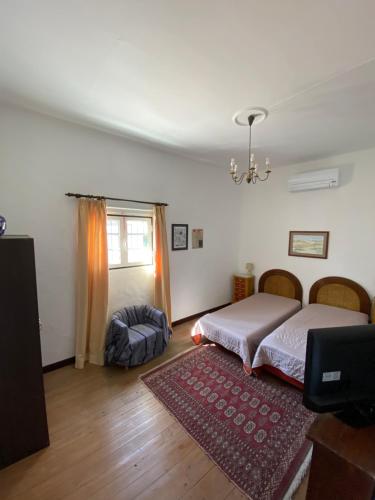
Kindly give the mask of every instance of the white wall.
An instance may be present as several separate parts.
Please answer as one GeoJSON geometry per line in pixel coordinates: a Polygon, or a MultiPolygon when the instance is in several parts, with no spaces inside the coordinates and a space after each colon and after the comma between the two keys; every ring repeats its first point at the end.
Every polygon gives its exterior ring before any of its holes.
{"type": "Polygon", "coordinates": [[[355,280],[363,286],[371,296],[375,294],[375,261],[374,257],[375,241],[374,219],[375,209],[375,148],[307,163],[274,169],[269,181],[255,186],[242,187],[241,230],[239,257],[239,266],[248,261],[255,262],[255,274],[258,278],[266,270],[272,268],[282,268],[295,273],[302,283],[304,291],[304,300],[308,302],[308,294],[310,287],[317,279],[330,275],[342,276],[355,280]],[[328,260],[288,256],[288,239],[290,230],[330,230],[328,260]],[[287,189],[287,179],[292,174],[308,170],[327,168],[339,165],[341,174],[341,187],[330,190],[323,190],[295,193],[289,193],[287,189]]]}
{"type": "Polygon", "coordinates": [[[109,316],[114,312],[123,307],[131,305],[152,304],[153,300],[153,287],[154,283],[153,272],[153,266],[138,267],[122,269],[112,269],[109,273],[109,287],[108,312],[109,316]]]}
{"type": "MultiPolygon", "coordinates": [[[[225,170],[202,164],[108,134],[3,104],[0,108],[0,212],[8,221],[8,234],[28,234],[35,238],[37,274],[40,315],[43,324],[42,337],[43,364],[49,364],[74,355],[74,326],[75,200],[64,196],[67,191],[102,194],[135,199],[168,202],[167,217],[169,233],[171,223],[189,223],[190,250],[170,253],[173,320],[178,319],[230,301],[230,276],[236,268],[238,252],[238,230],[237,217],[239,209],[238,187],[234,186],[225,170]],[[204,249],[191,250],[191,231],[193,227],[204,228],[204,249]]],[[[135,289],[131,270],[125,270],[123,274],[129,291],[124,300],[130,297],[137,301],[148,294],[150,289],[145,280],[145,290],[135,289]]]]}

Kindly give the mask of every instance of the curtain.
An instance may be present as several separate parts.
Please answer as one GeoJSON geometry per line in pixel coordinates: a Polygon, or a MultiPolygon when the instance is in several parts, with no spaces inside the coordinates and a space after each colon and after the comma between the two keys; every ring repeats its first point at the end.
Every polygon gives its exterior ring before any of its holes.
{"type": "Polygon", "coordinates": [[[108,277],[109,279],[106,221],[106,204],[104,200],[91,200],[83,198],[79,200],[78,213],[78,242],[77,249],[78,253],[76,293],[76,360],[75,364],[76,368],[84,368],[85,361],[100,365],[104,365],[104,350],[108,303],[108,277]]]}
{"type": "Polygon", "coordinates": [[[154,226],[155,244],[155,271],[154,294],[154,305],[165,312],[170,327],[171,325],[171,307],[170,284],[169,262],[168,249],[166,226],[165,207],[163,206],[155,206],[154,212],[155,228],[154,226]]]}

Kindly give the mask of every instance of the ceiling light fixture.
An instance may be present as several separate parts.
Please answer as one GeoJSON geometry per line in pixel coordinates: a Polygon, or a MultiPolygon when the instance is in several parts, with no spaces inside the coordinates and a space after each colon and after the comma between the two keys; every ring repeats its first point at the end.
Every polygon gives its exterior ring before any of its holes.
{"type": "Polygon", "coordinates": [[[270,159],[266,157],[265,164],[266,169],[263,178],[258,172],[258,165],[255,161],[255,157],[251,150],[251,129],[253,124],[259,123],[266,119],[268,112],[263,108],[246,108],[246,109],[238,112],[233,116],[233,120],[237,125],[244,126],[249,126],[249,161],[248,170],[239,175],[237,172],[238,166],[234,158],[231,159],[229,173],[236,184],[241,184],[245,178],[246,182],[254,184],[258,181],[266,181],[271,173],[270,159]]]}

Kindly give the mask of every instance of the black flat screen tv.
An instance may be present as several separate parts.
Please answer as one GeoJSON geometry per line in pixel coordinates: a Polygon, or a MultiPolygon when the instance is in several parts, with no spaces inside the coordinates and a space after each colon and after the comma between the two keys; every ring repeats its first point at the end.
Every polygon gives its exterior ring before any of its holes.
{"type": "Polygon", "coordinates": [[[354,427],[360,427],[375,424],[375,325],[360,325],[343,327],[312,329],[308,331],[307,344],[303,402],[306,407],[318,413],[335,412],[337,417],[354,427]]]}

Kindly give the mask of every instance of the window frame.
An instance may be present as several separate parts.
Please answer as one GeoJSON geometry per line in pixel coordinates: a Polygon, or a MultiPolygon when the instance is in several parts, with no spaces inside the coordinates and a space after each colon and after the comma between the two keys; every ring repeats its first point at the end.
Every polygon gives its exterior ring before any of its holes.
{"type": "Polygon", "coordinates": [[[120,219],[120,246],[121,264],[115,265],[108,264],[109,270],[122,269],[142,267],[146,267],[154,265],[154,261],[153,222],[153,215],[134,215],[130,213],[111,213],[107,210],[107,219],[110,218],[120,219]],[[149,222],[150,232],[151,259],[150,263],[143,263],[139,262],[133,263],[128,263],[127,253],[127,249],[126,247],[128,243],[127,238],[127,227],[126,220],[139,219],[145,220],[146,218],[149,222]],[[123,263],[126,262],[126,265],[123,263]]]}
{"type": "MultiPolygon", "coordinates": [[[[118,264],[110,264],[109,259],[109,248],[108,251],[108,268],[110,269],[114,269],[118,268],[123,265],[122,264],[123,259],[122,255],[123,251],[122,249],[123,233],[123,225],[121,219],[118,214],[114,215],[112,213],[110,217],[112,221],[114,219],[118,220],[119,224],[119,230],[120,250],[120,263],[118,264]]],[[[106,226],[107,230],[107,246],[108,244],[108,237],[111,233],[108,233],[108,228],[109,214],[107,214],[106,226]]]]}

